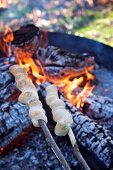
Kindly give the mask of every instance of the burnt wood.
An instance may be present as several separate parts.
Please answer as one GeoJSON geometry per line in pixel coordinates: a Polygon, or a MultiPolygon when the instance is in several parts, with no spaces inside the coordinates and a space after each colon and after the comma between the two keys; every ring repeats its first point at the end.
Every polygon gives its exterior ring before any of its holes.
{"type": "Polygon", "coordinates": [[[53,46],[49,46],[45,49],[43,48],[39,48],[37,52],[33,57],[34,59],[38,59],[40,61],[44,68],[44,70],[47,74],[48,75],[62,77],[68,75],[72,75],[72,73],[75,73],[76,77],[80,77],[79,76],[84,74],[85,72],[85,68],[87,68],[95,65],[94,58],[94,57],[87,53],[71,53],[66,50],[62,49],[58,49],[60,48],[53,46]]]}
{"type": "Polygon", "coordinates": [[[84,105],[82,109],[82,113],[83,112],[87,115],[92,119],[101,124],[105,126],[112,132],[113,128],[113,121],[112,123],[113,117],[113,99],[112,99],[108,97],[102,96],[98,96],[93,94],[85,100],[84,105]]]}

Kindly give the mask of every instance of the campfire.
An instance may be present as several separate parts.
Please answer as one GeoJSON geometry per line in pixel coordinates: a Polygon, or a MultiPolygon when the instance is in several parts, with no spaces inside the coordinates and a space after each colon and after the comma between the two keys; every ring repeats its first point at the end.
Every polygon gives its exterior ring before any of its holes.
{"type": "MultiPolygon", "coordinates": [[[[112,158],[113,154],[112,123],[110,125],[109,122],[112,122],[113,116],[113,99],[109,97],[101,96],[93,93],[98,86],[98,81],[95,75],[95,70],[99,70],[98,69],[100,63],[101,62],[97,63],[95,54],[89,51],[85,52],[69,52],[68,47],[67,50],[62,49],[55,39],[58,35],[54,36],[54,33],[48,33],[32,25],[27,25],[14,32],[7,28],[5,29],[4,33],[1,33],[0,45],[0,49],[1,81],[0,85],[2,90],[1,91],[1,108],[0,123],[1,121],[0,134],[1,138],[0,141],[1,149],[0,154],[2,155],[6,153],[10,150],[9,148],[14,146],[14,142],[18,143],[20,136],[24,140],[24,135],[29,128],[31,128],[31,122],[28,116],[28,110],[27,106],[19,103],[17,99],[20,94],[20,92],[15,85],[14,77],[9,73],[9,67],[15,64],[17,64],[26,70],[27,74],[28,72],[29,81],[35,84],[40,95],[39,96],[41,101],[44,106],[51,128],[53,128],[54,124],[50,110],[44,100],[46,96],[45,88],[48,83],[54,85],[58,88],[60,97],[65,103],[67,108],[71,113],[73,118],[74,124],[72,128],[78,142],[80,146],[81,151],[83,150],[84,157],[90,166],[94,169],[107,169],[112,168],[113,164],[112,158]],[[56,41],[56,46],[51,44],[52,41],[51,36],[55,37],[54,42],[56,41]],[[90,158],[90,153],[92,155],[90,158]]],[[[70,149],[69,143],[64,136],[62,139],[60,136],[61,144],[65,142],[65,144],[68,149],[62,152],[68,152],[70,149]]],[[[76,168],[79,164],[72,165],[73,159],[76,163],[72,155],[70,163],[72,169],[76,168]]],[[[29,136],[27,132],[27,137],[29,136]]],[[[76,43],[75,48],[76,50],[76,43]]]]}

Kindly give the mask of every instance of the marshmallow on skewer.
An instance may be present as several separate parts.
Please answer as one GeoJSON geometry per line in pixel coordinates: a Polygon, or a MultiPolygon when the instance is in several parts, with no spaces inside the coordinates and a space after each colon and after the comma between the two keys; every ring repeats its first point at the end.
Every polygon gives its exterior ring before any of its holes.
{"type": "Polygon", "coordinates": [[[38,97],[37,91],[33,83],[29,81],[29,79],[27,73],[23,68],[18,65],[14,65],[9,68],[10,72],[14,75],[16,83],[17,86],[20,91],[22,92],[18,99],[19,101],[20,102],[28,105],[29,107],[29,115],[31,119],[33,124],[35,125],[33,126],[39,127],[39,125],[38,120],[41,119],[45,121],[47,124],[47,118],[45,114],[45,110],[43,109],[42,104],[39,100],[39,95],[38,97]]]}
{"type": "Polygon", "coordinates": [[[59,136],[64,136],[69,133],[69,131],[73,122],[73,120],[71,114],[67,111],[65,107],[65,103],[60,99],[59,100],[58,93],[58,89],[53,85],[51,85],[46,88],[47,94],[46,101],[48,105],[49,105],[52,110],[53,118],[55,122],[57,122],[56,126],[55,127],[55,134],[59,136]]]}

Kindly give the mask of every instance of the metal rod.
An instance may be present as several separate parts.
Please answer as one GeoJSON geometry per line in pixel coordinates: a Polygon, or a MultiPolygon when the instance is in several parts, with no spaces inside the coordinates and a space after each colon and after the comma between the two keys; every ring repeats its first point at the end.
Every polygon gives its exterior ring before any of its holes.
{"type": "Polygon", "coordinates": [[[44,121],[45,120],[40,119],[39,121],[38,119],[39,124],[42,129],[45,136],[46,140],[51,148],[52,150],[55,154],[57,158],[60,162],[64,170],[71,170],[68,164],[63,155],[58,146],[55,142],[46,124],[44,121]]]}
{"type": "Polygon", "coordinates": [[[79,148],[75,137],[73,132],[71,128],[70,129],[68,135],[71,143],[73,147],[74,150],[74,154],[78,160],[79,163],[81,168],[84,170],[91,170],[87,163],[81,154],[79,148]]]}

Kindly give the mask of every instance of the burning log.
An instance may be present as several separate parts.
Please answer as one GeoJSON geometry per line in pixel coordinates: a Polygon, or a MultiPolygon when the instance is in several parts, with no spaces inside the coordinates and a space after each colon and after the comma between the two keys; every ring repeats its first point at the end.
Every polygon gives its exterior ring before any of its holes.
{"type": "Polygon", "coordinates": [[[65,76],[66,73],[67,75],[73,72],[76,73],[76,76],[79,76],[85,72],[84,70],[89,67],[94,66],[94,57],[87,53],[80,53],[82,54],[76,53],[71,53],[63,49],[59,49],[58,47],[50,46],[49,45],[46,49],[40,48],[36,55],[36,58],[40,61],[43,66],[44,64],[44,71],[48,74],[52,76],[54,74],[56,76],[65,76]]]}
{"type": "MultiPolygon", "coordinates": [[[[113,164],[112,155],[113,157],[113,140],[108,131],[101,126],[99,125],[89,118],[81,113],[76,107],[71,104],[61,95],[60,96],[63,101],[65,101],[67,108],[72,114],[74,122],[73,129],[74,133],[79,144],[81,144],[83,148],[84,148],[88,151],[93,155],[93,160],[95,157],[95,160],[101,164],[101,166],[108,168],[110,168],[113,164]]],[[[41,89],[40,92],[43,98],[45,98],[46,94],[45,90],[46,84],[42,84],[44,85],[41,85],[41,89]]],[[[98,166],[100,166],[99,164],[98,166]]]]}
{"type": "Polygon", "coordinates": [[[41,64],[45,66],[45,72],[46,70],[48,74],[52,74],[51,68],[52,69],[54,69],[54,74],[56,70],[56,72],[59,73],[59,71],[61,74],[65,73],[65,69],[69,69],[70,68],[78,72],[82,71],[86,67],[94,65],[94,56],[90,55],[92,54],[84,53],[71,53],[64,49],[53,46],[47,46],[48,42],[48,33],[41,30],[33,25],[28,25],[21,27],[19,30],[15,31],[14,32],[14,39],[12,43],[13,49],[17,53],[17,57],[21,59],[21,62],[25,64],[25,60],[23,58],[23,61],[20,53],[20,55],[18,54],[22,51],[24,53],[28,53],[31,55],[33,55],[33,59],[38,59],[41,63],[41,64]],[[64,69],[64,72],[60,72],[62,69],[64,69]]]}

